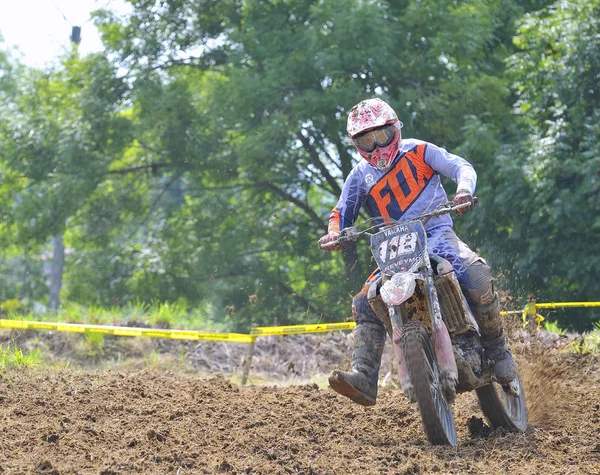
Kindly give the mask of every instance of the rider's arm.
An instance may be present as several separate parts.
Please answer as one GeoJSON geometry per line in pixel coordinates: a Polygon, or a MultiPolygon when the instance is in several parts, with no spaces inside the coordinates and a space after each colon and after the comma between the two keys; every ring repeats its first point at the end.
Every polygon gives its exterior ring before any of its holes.
{"type": "Polygon", "coordinates": [[[357,168],[354,168],[348,176],[343,186],[341,195],[336,205],[331,212],[329,219],[328,228],[328,232],[338,232],[345,228],[353,225],[359,214],[362,202],[364,198],[364,191],[360,185],[360,173],[357,172],[357,168]]]}
{"type": "Polygon", "coordinates": [[[465,159],[457,155],[448,152],[444,149],[428,142],[426,149],[424,159],[426,163],[438,172],[450,178],[458,185],[456,189],[467,191],[472,195],[474,194],[477,180],[477,175],[472,165],[465,159]]]}

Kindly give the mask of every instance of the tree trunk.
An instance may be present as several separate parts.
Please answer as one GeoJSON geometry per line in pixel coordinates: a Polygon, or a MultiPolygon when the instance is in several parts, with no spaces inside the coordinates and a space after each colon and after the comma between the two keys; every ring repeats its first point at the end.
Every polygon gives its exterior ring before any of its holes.
{"type": "Polygon", "coordinates": [[[51,267],[49,297],[49,308],[52,310],[58,310],[60,302],[59,297],[62,284],[65,251],[62,234],[53,238],[54,253],[51,267]]]}

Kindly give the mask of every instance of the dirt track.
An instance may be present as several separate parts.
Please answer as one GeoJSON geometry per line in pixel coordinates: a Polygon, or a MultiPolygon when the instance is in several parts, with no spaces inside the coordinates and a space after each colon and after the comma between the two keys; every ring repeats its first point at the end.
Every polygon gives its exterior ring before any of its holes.
{"type": "Polygon", "coordinates": [[[282,387],[238,387],[221,378],[206,379],[165,371],[82,370],[38,368],[7,371],[0,376],[0,416],[2,435],[0,439],[0,473],[249,473],[274,474],[281,473],[330,474],[357,473],[600,474],[600,374],[597,357],[578,358],[551,352],[518,355],[530,405],[532,427],[524,434],[493,433],[482,423],[475,399],[469,394],[459,396],[455,409],[460,444],[458,448],[428,446],[416,410],[390,386],[382,389],[378,405],[370,409],[355,406],[327,389],[319,389],[316,384],[282,387]]]}

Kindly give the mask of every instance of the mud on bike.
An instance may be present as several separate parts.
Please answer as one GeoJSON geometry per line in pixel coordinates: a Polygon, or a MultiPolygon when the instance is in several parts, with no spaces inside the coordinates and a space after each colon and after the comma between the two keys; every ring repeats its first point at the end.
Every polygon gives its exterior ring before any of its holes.
{"type": "Polygon", "coordinates": [[[370,286],[368,293],[369,302],[384,325],[393,343],[401,389],[410,401],[417,404],[425,433],[430,443],[437,445],[457,445],[457,436],[452,407],[456,394],[475,390],[482,411],[492,428],[503,427],[510,431],[522,431],[527,428],[528,420],[526,401],[519,377],[503,387],[495,382],[492,368],[493,362],[486,358],[477,323],[470,309],[451,264],[443,258],[429,254],[425,224],[433,217],[462,210],[465,205],[454,206],[449,201],[431,212],[406,221],[400,221],[387,217],[373,217],[341,231],[338,240],[339,244],[369,237],[371,251],[380,271],[380,278],[370,286]]]}

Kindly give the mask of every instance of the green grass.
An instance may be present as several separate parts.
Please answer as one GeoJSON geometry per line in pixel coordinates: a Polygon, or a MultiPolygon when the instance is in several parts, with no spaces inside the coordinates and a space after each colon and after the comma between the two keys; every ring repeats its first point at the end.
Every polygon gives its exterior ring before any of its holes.
{"type": "MultiPolygon", "coordinates": [[[[24,312],[22,308],[10,312],[0,318],[13,320],[38,321],[56,323],[121,326],[164,329],[176,329],[223,333],[229,331],[225,323],[217,322],[212,318],[215,312],[208,306],[191,309],[183,302],[168,303],[156,302],[147,303],[139,302],[126,306],[106,308],[95,306],[85,306],[67,301],[61,307],[60,311],[33,314],[24,312]]],[[[102,361],[105,357],[107,341],[104,334],[98,333],[89,328],[79,339],[75,339],[75,343],[72,349],[79,357],[95,363],[102,361]]],[[[1,349],[4,353],[0,362],[0,371],[3,367],[34,364],[41,360],[39,352],[26,355],[16,348],[1,349]]],[[[152,366],[160,363],[153,361],[154,356],[150,356],[148,363],[152,366]]],[[[181,366],[181,356],[178,361],[171,364],[181,366]]]]}
{"type": "Polygon", "coordinates": [[[81,355],[86,357],[94,361],[99,361],[104,355],[104,335],[97,333],[90,333],[86,332],[83,339],[81,339],[75,347],[75,351],[81,355]]]}
{"type": "Polygon", "coordinates": [[[38,349],[25,353],[14,344],[12,345],[0,345],[0,370],[13,367],[30,367],[42,363],[41,351],[38,349]]]}
{"type": "Polygon", "coordinates": [[[180,328],[185,326],[188,322],[188,314],[186,305],[180,302],[170,303],[167,302],[163,303],[156,303],[148,306],[148,318],[149,322],[152,327],[167,328],[180,328]]]}
{"type": "Polygon", "coordinates": [[[594,325],[594,330],[593,330],[582,335],[584,348],[588,352],[595,353],[600,352],[600,322],[595,322],[594,325]]]}
{"type": "Polygon", "coordinates": [[[197,308],[189,308],[185,302],[153,302],[149,303],[137,302],[126,306],[106,308],[95,306],[85,306],[67,301],[61,307],[60,311],[41,314],[22,313],[22,311],[8,312],[7,319],[54,322],[100,325],[121,325],[190,330],[214,332],[225,332],[229,331],[226,323],[217,320],[214,316],[214,310],[208,305],[197,308]]]}
{"type": "MultiPolygon", "coordinates": [[[[569,344],[563,348],[567,351],[583,355],[587,354],[600,352],[600,322],[594,322],[594,328],[591,332],[586,332],[573,339],[569,344]]],[[[543,321],[543,327],[545,330],[557,335],[565,335],[568,331],[560,327],[555,321],[543,321]]]]}
{"type": "Polygon", "coordinates": [[[546,321],[542,322],[542,327],[547,331],[554,334],[559,335],[563,335],[567,333],[567,330],[560,327],[556,321],[550,321],[544,320],[546,321]]]}

